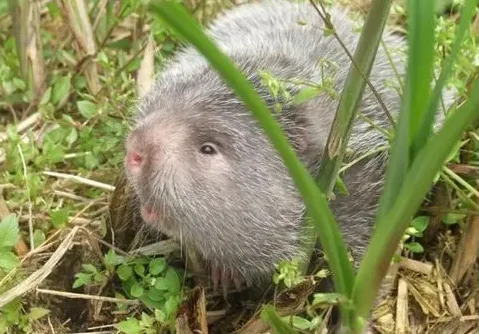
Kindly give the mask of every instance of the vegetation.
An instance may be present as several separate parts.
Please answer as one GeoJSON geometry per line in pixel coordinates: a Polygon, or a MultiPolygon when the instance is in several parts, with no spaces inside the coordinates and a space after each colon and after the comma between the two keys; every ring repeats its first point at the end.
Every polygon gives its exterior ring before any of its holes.
{"type": "MultiPolygon", "coordinates": [[[[218,297],[206,294],[201,286],[191,286],[190,275],[175,264],[175,249],[154,254],[122,248],[118,239],[108,237],[112,228],[110,200],[118,191],[124,153],[123,144],[136,98],[142,95],[154,75],[185,40],[199,49],[245,101],[283,157],[307,203],[310,220],[322,230],[319,240],[331,267],[305,276],[300,263],[280,263],[273,281],[284,286],[290,294],[279,294],[275,304],[264,305],[258,313],[241,316],[242,333],[252,333],[252,329],[272,327],[279,333],[318,331],[326,326],[332,306],[339,305],[343,326],[358,334],[371,310],[373,299],[392,259],[398,281],[397,290],[371,313],[378,329],[385,333],[399,332],[407,323],[409,309],[416,310],[418,321],[433,334],[447,328],[465,332],[476,330],[479,316],[479,295],[472,285],[479,277],[478,251],[479,237],[479,132],[478,128],[479,92],[479,14],[477,0],[406,2],[372,1],[359,51],[354,56],[357,67],[350,67],[349,86],[342,92],[332,92],[329,86],[309,86],[293,99],[302,100],[323,92],[342,98],[329,144],[338,138],[347,141],[350,123],[366,83],[362,76],[367,72],[392,3],[393,20],[409,38],[408,71],[402,87],[404,94],[401,115],[391,136],[391,155],[386,188],[380,204],[375,233],[358,273],[353,271],[343,242],[324,195],[341,188],[340,176],[346,167],[340,162],[344,145],[328,145],[338,150],[337,158],[324,161],[325,177],[318,186],[301,165],[265,105],[234,66],[202,33],[200,26],[213,18],[219,9],[233,5],[226,1],[104,1],[100,0],[46,1],[11,0],[0,3],[0,160],[0,333],[75,332],[102,327],[124,333],[184,332],[184,328],[204,329],[206,322],[218,316],[218,297]],[[432,135],[432,117],[441,100],[439,92],[445,86],[456,89],[458,100],[447,112],[445,126],[432,135]],[[314,294],[312,287],[328,274],[334,279],[336,293],[314,294]],[[400,258],[396,246],[404,246],[400,258]],[[436,191],[427,196],[434,183],[436,191]]],[[[275,96],[284,93],[282,83],[262,72],[263,80],[275,96]]],[[[224,315],[212,325],[230,328],[238,314],[224,315]]],[[[327,2],[314,2],[319,16],[327,20],[327,2]]],[[[341,0],[352,9],[365,1],[341,0]]],[[[333,25],[325,32],[334,35],[333,25]]]]}

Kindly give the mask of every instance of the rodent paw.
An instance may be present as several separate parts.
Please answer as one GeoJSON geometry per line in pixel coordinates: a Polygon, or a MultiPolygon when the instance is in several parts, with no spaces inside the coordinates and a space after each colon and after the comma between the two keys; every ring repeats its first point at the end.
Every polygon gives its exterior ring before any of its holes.
{"type": "Polygon", "coordinates": [[[213,285],[213,292],[218,292],[218,286],[221,285],[224,298],[226,299],[227,293],[232,280],[236,290],[240,290],[243,284],[243,280],[241,279],[240,275],[234,275],[231,271],[216,266],[212,266],[211,273],[211,278],[213,285]]]}

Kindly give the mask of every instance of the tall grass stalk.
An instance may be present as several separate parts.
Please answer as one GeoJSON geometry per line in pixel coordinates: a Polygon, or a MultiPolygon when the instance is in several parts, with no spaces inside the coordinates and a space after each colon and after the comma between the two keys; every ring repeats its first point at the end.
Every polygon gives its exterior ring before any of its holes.
{"type": "MultiPolygon", "coordinates": [[[[417,210],[425,195],[433,183],[434,178],[453,148],[455,143],[460,139],[464,129],[472,123],[477,116],[477,110],[479,110],[479,94],[473,94],[465,105],[456,111],[447,121],[442,129],[428,141],[413,163],[404,180],[404,184],[397,195],[397,199],[391,209],[377,223],[377,228],[375,232],[358,271],[353,294],[353,301],[359,317],[366,318],[368,314],[382,279],[387,271],[390,262],[398,244],[413,215],[417,210]]],[[[479,79],[476,79],[473,88],[479,92],[479,79]]]]}
{"type": "Polygon", "coordinates": [[[408,52],[407,75],[404,90],[403,101],[401,109],[389,160],[386,179],[377,216],[381,217],[393,204],[397,193],[410,166],[413,158],[411,154],[412,133],[416,133],[421,115],[427,109],[430,93],[430,87],[433,75],[434,45],[434,1],[429,1],[408,3],[408,52]]]}
{"type": "Polygon", "coordinates": [[[361,101],[366,83],[365,77],[369,77],[374,62],[391,6],[391,0],[373,0],[371,7],[361,33],[359,41],[354,56],[354,61],[351,65],[346,80],[345,85],[341,94],[332,128],[329,134],[324,153],[319,170],[318,182],[324,193],[329,194],[332,190],[346,150],[353,122],[356,116],[356,112],[361,101]]]}
{"type": "Polygon", "coordinates": [[[396,136],[388,168],[386,181],[378,212],[378,220],[385,213],[392,204],[405,176],[407,170],[429,137],[433,128],[434,121],[441,99],[444,86],[452,71],[452,67],[459,53],[460,46],[474,14],[474,8],[478,0],[467,0],[462,8],[460,23],[457,27],[455,40],[449,57],[446,61],[432,93],[430,87],[433,74],[434,42],[434,13],[434,2],[418,2],[408,3],[408,27],[409,37],[408,78],[410,75],[409,86],[406,82],[404,99],[400,118],[407,118],[397,127],[396,136]],[[412,111],[407,113],[406,109],[412,111]]]}
{"type": "MultiPolygon", "coordinates": [[[[473,122],[479,108],[479,94],[472,94],[466,103],[449,117],[440,131],[432,137],[424,135],[421,131],[431,134],[443,86],[451,72],[452,65],[457,57],[457,49],[461,42],[473,14],[477,0],[467,0],[461,14],[461,22],[457,29],[452,53],[449,57],[432,94],[430,86],[432,77],[434,57],[434,7],[433,2],[408,0],[408,18],[409,48],[405,92],[404,98],[386,175],[386,186],[382,195],[376,221],[376,229],[358,271],[353,292],[353,302],[358,316],[356,320],[352,319],[355,328],[359,333],[367,317],[382,280],[386,273],[397,246],[410,221],[433,183],[434,179],[463,133],[464,129],[473,122]]],[[[479,91],[479,79],[475,79],[473,92],[479,91]]]]}
{"type": "Polygon", "coordinates": [[[466,1],[461,11],[461,16],[459,24],[456,29],[456,34],[449,58],[447,59],[434,88],[428,107],[418,120],[417,126],[418,130],[414,133],[412,133],[412,143],[411,145],[412,155],[415,155],[418,151],[422,149],[426,139],[430,136],[432,128],[433,121],[439,105],[441,101],[441,94],[446,83],[453,70],[453,66],[458,56],[461,46],[463,40],[467,31],[469,30],[471,22],[475,13],[475,7],[478,3],[477,0],[470,1],[466,1]]]}
{"type": "MultiPolygon", "coordinates": [[[[335,116],[325,147],[325,150],[319,168],[317,181],[322,191],[329,199],[329,194],[332,192],[345,154],[354,120],[356,117],[357,110],[362,98],[364,90],[372,68],[387,20],[391,4],[391,0],[373,0],[370,12],[368,14],[361,33],[349,70],[343,90],[340,97],[335,116]]],[[[319,240],[319,232],[315,235],[306,236],[307,241],[304,245],[305,254],[310,258],[319,240]],[[308,240],[311,238],[315,240],[308,240]]],[[[318,8],[318,13],[324,21],[325,26],[334,29],[328,17],[322,14],[318,8]]],[[[303,271],[307,268],[308,260],[303,266],[303,271]]],[[[335,35],[339,42],[345,47],[342,43],[339,36],[335,35]]],[[[388,110],[383,111],[390,117],[388,110]]]]}

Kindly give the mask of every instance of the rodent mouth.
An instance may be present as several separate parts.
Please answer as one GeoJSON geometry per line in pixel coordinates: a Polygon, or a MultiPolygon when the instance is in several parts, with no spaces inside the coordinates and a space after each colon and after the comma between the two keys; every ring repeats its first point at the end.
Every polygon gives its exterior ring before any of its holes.
{"type": "Polygon", "coordinates": [[[150,224],[154,223],[158,220],[159,216],[157,212],[151,207],[142,205],[140,209],[140,212],[143,219],[146,223],[150,224]]]}

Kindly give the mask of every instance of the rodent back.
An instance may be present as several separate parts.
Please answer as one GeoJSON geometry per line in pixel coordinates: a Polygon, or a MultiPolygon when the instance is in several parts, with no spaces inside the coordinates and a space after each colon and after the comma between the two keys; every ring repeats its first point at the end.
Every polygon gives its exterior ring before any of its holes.
{"type": "MultiPolygon", "coordinates": [[[[259,85],[258,71],[269,71],[274,75],[282,79],[297,79],[321,84],[323,78],[333,79],[337,94],[341,93],[351,62],[343,48],[333,36],[324,36],[324,23],[309,3],[297,3],[281,0],[274,0],[244,5],[227,11],[210,25],[207,32],[219,46],[226,53],[234,60],[253,83],[264,99],[272,100],[267,91],[259,85]]],[[[393,115],[397,115],[400,102],[400,96],[395,87],[399,86],[396,71],[402,76],[404,72],[404,55],[405,41],[400,37],[392,34],[386,30],[383,37],[394,63],[392,66],[382,46],[379,47],[375,62],[370,77],[371,82],[379,94],[382,101],[393,115]]],[[[317,98],[303,104],[298,108],[291,107],[290,114],[303,114],[309,126],[305,130],[308,137],[305,141],[314,142],[316,152],[321,152],[329,131],[337,107],[338,99],[321,93],[317,98]]],[[[359,30],[351,19],[347,10],[337,6],[332,6],[329,11],[337,33],[348,49],[353,55],[359,38],[359,30]]],[[[364,122],[357,121],[351,137],[350,146],[353,151],[364,152],[386,144],[387,138],[364,122]]],[[[194,49],[189,47],[181,54],[165,75],[184,73],[186,78],[204,70],[208,65],[205,59],[194,49]]],[[[383,109],[369,87],[366,86],[360,110],[378,126],[387,128],[390,124],[383,109]]],[[[286,123],[291,123],[288,117],[288,106],[284,108],[286,123]]],[[[224,84],[219,80],[212,85],[217,87],[224,84]]]]}

